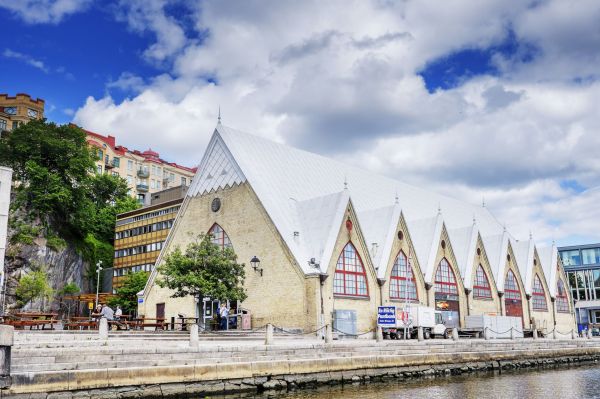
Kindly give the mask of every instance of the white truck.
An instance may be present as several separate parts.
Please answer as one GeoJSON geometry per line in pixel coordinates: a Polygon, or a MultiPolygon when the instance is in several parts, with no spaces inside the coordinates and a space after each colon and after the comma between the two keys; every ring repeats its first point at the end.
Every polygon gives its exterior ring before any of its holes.
{"type": "Polygon", "coordinates": [[[415,304],[410,304],[405,308],[402,306],[381,306],[378,310],[378,326],[382,327],[384,338],[391,339],[403,339],[405,334],[407,338],[416,338],[418,333],[418,328],[422,326],[423,330],[424,338],[428,339],[434,336],[446,336],[446,328],[441,321],[441,315],[433,308],[415,304]]]}

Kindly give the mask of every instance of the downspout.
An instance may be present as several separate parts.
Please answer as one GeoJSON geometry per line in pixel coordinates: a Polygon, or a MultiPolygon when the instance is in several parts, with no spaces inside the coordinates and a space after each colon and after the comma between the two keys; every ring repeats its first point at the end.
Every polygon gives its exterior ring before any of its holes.
{"type": "Polygon", "coordinates": [[[504,295],[504,292],[500,292],[499,290],[498,294],[500,301],[500,312],[502,316],[506,316],[506,311],[505,304],[503,299],[504,295]]]}
{"type": "Polygon", "coordinates": [[[383,278],[378,278],[377,281],[379,286],[380,294],[380,302],[379,306],[383,306],[383,287],[387,280],[383,278]]]}
{"type": "Polygon", "coordinates": [[[426,282],[425,285],[427,301],[427,306],[430,307],[431,307],[430,295],[430,291],[433,285],[430,283],[426,282]]]}
{"type": "Polygon", "coordinates": [[[470,314],[470,294],[472,291],[471,289],[467,288],[464,289],[464,290],[466,297],[466,306],[467,304],[466,310],[467,308],[466,316],[469,316],[470,314]]]}
{"type": "Polygon", "coordinates": [[[555,330],[556,328],[557,323],[556,316],[557,318],[556,311],[556,298],[552,297],[551,298],[552,307],[553,313],[552,311],[553,319],[553,324],[555,330]]]}
{"type": "MultiPolygon", "coordinates": [[[[531,301],[532,295],[530,294],[526,294],[527,306],[528,313],[529,317],[530,326],[532,326],[534,321],[531,308],[531,301]]],[[[537,328],[537,325],[536,326],[537,328]]]]}
{"type": "MultiPolygon", "coordinates": [[[[324,304],[323,291],[323,286],[328,277],[328,273],[323,273],[319,275],[319,281],[320,303],[321,317],[321,321],[324,322],[325,320],[324,304]]],[[[324,323],[327,324],[327,322],[324,323]]]]}

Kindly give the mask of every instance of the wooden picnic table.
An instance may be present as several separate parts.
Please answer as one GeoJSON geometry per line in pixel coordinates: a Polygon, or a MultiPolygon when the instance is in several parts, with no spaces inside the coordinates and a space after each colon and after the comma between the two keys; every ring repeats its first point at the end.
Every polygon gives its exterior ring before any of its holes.
{"type": "Polygon", "coordinates": [[[28,312],[21,312],[5,318],[5,324],[13,325],[17,329],[24,329],[28,326],[31,331],[35,327],[42,330],[46,329],[47,324],[53,331],[55,325],[60,321],[56,319],[58,315],[57,313],[28,312]]]}
{"type": "Polygon", "coordinates": [[[147,318],[135,318],[130,321],[124,322],[129,325],[133,329],[143,330],[146,327],[154,327],[156,331],[160,329],[165,330],[166,323],[165,322],[166,318],[147,318]]]}
{"type": "Polygon", "coordinates": [[[200,318],[198,317],[184,317],[181,316],[177,317],[171,317],[171,320],[169,324],[168,322],[166,327],[172,330],[176,330],[176,326],[180,326],[181,327],[181,331],[183,331],[187,330],[187,326],[191,324],[198,324],[200,318]]]}

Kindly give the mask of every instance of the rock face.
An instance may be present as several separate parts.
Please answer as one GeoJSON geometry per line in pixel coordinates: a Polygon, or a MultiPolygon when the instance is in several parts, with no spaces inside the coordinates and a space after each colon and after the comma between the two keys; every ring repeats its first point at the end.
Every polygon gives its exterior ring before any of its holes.
{"type": "MultiPolygon", "coordinates": [[[[5,267],[7,279],[6,284],[5,312],[17,308],[15,292],[20,278],[32,271],[41,269],[47,272],[50,284],[54,291],[62,289],[65,284],[73,282],[83,291],[87,282],[84,276],[88,266],[72,245],[67,245],[64,249],[56,251],[46,245],[46,240],[42,238],[35,239],[33,244],[11,243],[11,238],[14,233],[9,227],[9,238],[5,258],[5,267]]],[[[23,310],[46,310],[58,311],[60,306],[56,297],[49,303],[44,303],[40,300],[27,304],[23,310]]]]}

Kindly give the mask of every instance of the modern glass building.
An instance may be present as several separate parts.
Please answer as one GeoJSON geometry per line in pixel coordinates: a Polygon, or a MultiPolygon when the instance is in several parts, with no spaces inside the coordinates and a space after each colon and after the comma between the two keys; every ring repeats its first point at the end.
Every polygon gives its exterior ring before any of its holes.
{"type": "Polygon", "coordinates": [[[576,316],[577,322],[580,330],[585,329],[591,324],[595,327],[600,327],[600,243],[596,244],[563,247],[559,247],[558,250],[566,272],[575,306],[576,316]]]}

